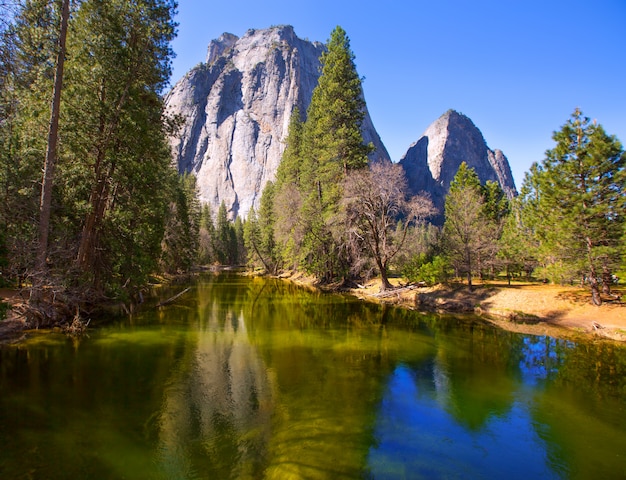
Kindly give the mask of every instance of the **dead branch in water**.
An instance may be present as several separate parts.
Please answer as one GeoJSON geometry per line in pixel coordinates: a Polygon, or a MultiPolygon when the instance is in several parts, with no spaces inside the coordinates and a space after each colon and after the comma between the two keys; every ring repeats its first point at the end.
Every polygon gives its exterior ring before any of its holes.
{"type": "Polygon", "coordinates": [[[190,286],[176,295],[164,301],[159,303],[155,306],[160,307],[170,304],[174,302],[180,297],[186,293],[190,290],[190,286]]]}
{"type": "Polygon", "coordinates": [[[86,333],[90,320],[83,321],[80,316],[80,311],[78,307],[76,307],[76,313],[71,323],[69,324],[65,324],[60,328],[66,335],[75,336],[80,336],[86,333]]]}

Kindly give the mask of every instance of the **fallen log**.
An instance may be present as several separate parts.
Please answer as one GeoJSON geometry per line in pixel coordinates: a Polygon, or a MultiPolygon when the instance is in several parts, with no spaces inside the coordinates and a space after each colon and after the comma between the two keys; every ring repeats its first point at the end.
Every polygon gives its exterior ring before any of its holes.
{"type": "Polygon", "coordinates": [[[157,304],[156,307],[161,307],[170,304],[174,302],[180,297],[186,293],[190,290],[190,286],[182,291],[170,298],[164,301],[157,304]]]}
{"type": "Polygon", "coordinates": [[[403,287],[399,287],[388,289],[382,292],[372,295],[378,298],[383,298],[391,296],[398,295],[402,293],[416,289],[418,286],[414,284],[403,287]]]}

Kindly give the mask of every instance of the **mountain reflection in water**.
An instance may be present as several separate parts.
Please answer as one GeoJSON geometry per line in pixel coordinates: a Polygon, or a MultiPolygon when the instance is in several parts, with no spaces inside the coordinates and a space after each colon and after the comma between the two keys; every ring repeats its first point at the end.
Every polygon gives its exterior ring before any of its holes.
{"type": "MultiPolygon", "coordinates": [[[[444,317],[365,303],[346,296],[322,294],[276,280],[222,274],[203,277],[177,303],[94,328],[80,341],[51,334],[33,336],[28,342],[0,349],[0,478],[444,478],[626,478],[626,347],[606,342],[577,343],[545,337],[531,337],[495,329],[474,318],[444,317]]],[[[173,291],[161,292],[166,299],[173,291]]]]}

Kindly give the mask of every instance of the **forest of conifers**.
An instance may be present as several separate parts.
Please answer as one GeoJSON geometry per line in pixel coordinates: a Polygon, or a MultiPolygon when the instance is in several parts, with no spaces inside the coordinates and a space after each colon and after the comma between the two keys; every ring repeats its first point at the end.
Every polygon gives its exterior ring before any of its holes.
{"type": "Polygon", "coordinates": [[[379,274],[383,288],[390,288],[389,271],[404,275],[409,281],[440,282],[462,277],[471,289],[473,277],[525,276],[563,283],[582,282],[589,285],[593,302],[598,305],[624,267],[626,250],[625,155],[621,143],[577,109],[553,136],[555,144],[526,174],[519,197],[508,201],[497,183],[480,184],[476,172],[462,164],[446,197],[443,226],[435,226],[428,221],[437,214],[426,196],[407,197],[406,180],[398,164],[368,164],[371,146],[365,145],[360,131],[364,108],[361,86],[347,34],[338,26],[331,34],[322,61],[322,73],[307,112],[293,112],[284,155],[274,182],[267,184],[258,210],[232,222],[224,205],[215,213],[198,201],[193,175],[180,175],[172,163],[167,136],[175,134],[180,119],[164,117],[163,94],[170,78],[176,4],[173,0],[32,0],[2,3],[0,51],[0,282],[30,289],[29,315],[40,326],[92,311],[106,300],[133,301],[156,274],[185,272],[201,264],[251,265],[274,275],[284,270],[305,270],[322,282],[349,283],[379,274]]]}

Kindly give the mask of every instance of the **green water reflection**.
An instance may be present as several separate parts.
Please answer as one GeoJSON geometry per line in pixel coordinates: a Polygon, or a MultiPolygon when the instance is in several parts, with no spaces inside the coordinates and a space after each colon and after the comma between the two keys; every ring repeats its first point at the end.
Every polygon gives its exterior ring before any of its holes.
{"type": "MultiPolygon", "coordinates": [[[[177,304],[161,309],[148,309],[125,320],[99,326],[78,342],[58,335],[39,335],[20,345],[0,349],[0,478],[220,479],[245,478],[626,478],[626,348],[608,343],[576,343],[544,337],[523,336],[496,330],[475,319],[419,315],[414,312],[367,304],[344,296],[324,295],[272,280],[223,275],[202,278],[177,304]]],[[[162,291],[167,299],[173,291],[162,291]]]]}

